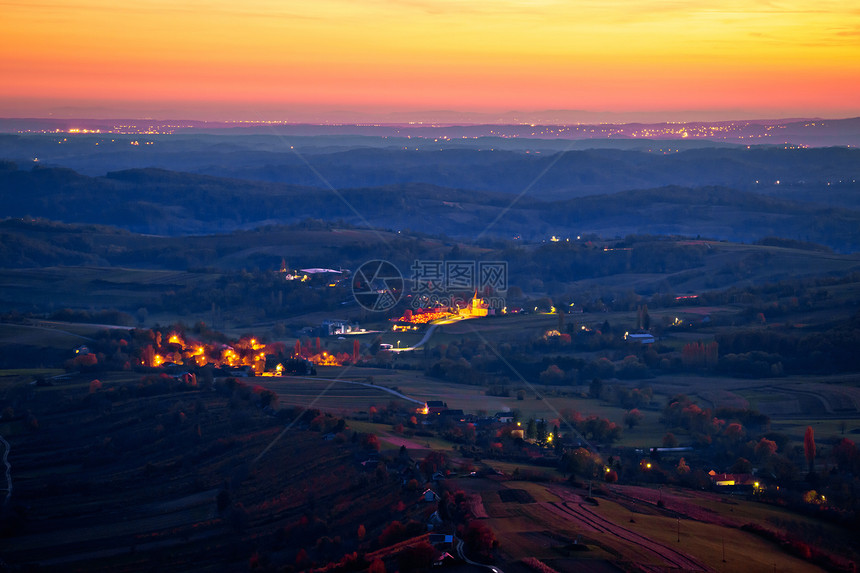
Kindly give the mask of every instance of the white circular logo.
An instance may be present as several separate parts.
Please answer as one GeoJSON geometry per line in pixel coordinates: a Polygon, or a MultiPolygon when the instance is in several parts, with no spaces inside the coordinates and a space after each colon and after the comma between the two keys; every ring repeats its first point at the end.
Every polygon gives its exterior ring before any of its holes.
{"type": "Polygon", "coordinates": [[[374,260],[363,263],[352,276],[352,292],[357,303],[365,309],[375,312],[385,311],[396,305],[403,296],[404,280],[399,270],[392,263],[382,260],[374,260]]]}

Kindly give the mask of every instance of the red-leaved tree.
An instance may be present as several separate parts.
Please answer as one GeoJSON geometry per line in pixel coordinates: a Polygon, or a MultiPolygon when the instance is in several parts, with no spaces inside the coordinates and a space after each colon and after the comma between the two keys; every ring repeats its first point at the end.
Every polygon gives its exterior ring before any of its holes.
{"type": "Polygon", "coordinates": [[[804,436],[804,451],[806,459],[808,463],[809,473],[812,473],[814,468],[814,461],[816,453],[816,448],[813,428],[809,425],[806,429],[804,436]]]}

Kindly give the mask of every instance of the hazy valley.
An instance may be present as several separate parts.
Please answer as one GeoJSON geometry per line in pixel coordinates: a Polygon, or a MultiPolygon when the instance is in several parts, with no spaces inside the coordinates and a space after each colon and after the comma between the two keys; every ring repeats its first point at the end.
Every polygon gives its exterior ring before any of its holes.
{"type": "MultiPolygon", "coordinates": [[[[416,571],[442,569],[453,571],[850,571],[860,555],[855,536],[860,508],[860,366],[855,349],[860,341],[860,151],[854,148],[740,144],[729,137],[663,140],[531,138],[541,126],[417,127],[406,136],[390,127],[309,127],[206,129],[198,133],[145,134],[36,133],[0,134],[0,413],[8,493],[2,510],[0,556],[10,571],[416,571]]],[[[852,119],[814,135],[829,142],[853,141],[852,119]]],[[[810,137],[811,126],[784,121],[783,132],[810,137]]],[[[732,136],[771,133],[765,124],[732,136]]]]}

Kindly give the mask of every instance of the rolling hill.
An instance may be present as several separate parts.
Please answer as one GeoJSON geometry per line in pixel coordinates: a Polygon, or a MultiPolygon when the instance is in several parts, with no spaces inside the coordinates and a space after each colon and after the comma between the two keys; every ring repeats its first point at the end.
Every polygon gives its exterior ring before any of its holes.
{"type": "MultiPolygon", "coordinates": [[[[344,222],[363,227],[396,230],[402,229],[474,239],[482,236],[546,240],[552,235],[568,237],[592,233],[607,237],[622,237],[629,234],[656,234],[700,236],[724,240],[750,242],[771,236],[823,244],[842,252],[854,252],[860,245],[860,212],[855,208],[832,206],[721,186],[645,188],[559,199],[544,196],[533,190],[514,196],[507,192],[446,187],[425,183],[399,183],[372,187],[326,188],[220,177],[152,168],[111,172],[103,176],[86,176],[66,168],[36,167],[25,171],[8,162],[0,165],[0,195],[7,217],[34,217],[71,223],[109,225],[140,233],[177,236],[222,233],[274,224],[287,224],[309,219],[344,222]]],[[[850,193],[841,195],[856,203],[856,197],[850,193]]]]}

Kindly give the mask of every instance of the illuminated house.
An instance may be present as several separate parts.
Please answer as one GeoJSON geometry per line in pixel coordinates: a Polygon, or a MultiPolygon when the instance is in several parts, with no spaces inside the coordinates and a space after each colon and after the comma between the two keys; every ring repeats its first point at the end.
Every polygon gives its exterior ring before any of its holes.
{"type": "Polygon", "coordinates": [[[350,324],[345,320],[332,319],[328,320],[324,320],[321,325],[323,336],[331,336],[347,334],[358,330],[357,325],[350,324]]]}
{"type": "Polygon", "coordinates": [[[709,475],[713,485],[718,488],[734,489],[735,490],[750,489],[754,490],[759,488],[759,483],[754,475],[750,474],[717,473],[713,470],[710,470],[709,475]]]}
{"type": "MultiPolygon", "coordinates": [[[[432,308],[421,308],[413,310],[407,309],[401,317],[392,320],[392,322],[414,324],[425,324],[437,320],[449,318],[452,314],[442,307],[434,307],[432,308]]],[[[402,324],[400,327],[394,330],[402,328],[402,324]]]]}
{"type": "Polygon", "coordinates": [[[648,332],[641,332],[633,333],[625,332],[624,339],[628,341],[635,342],[642,344],[651,344],[655,342],[655,337],[648,332]]]}
{"type": "Polygon", "coordinates": [[[431,401],[433,400],[425,402],[423,408],[417,408],[417,413],[427,415],[433,414],[437,415],[447,410],[447,403],[440,401],[431,401]]]}
{"type": "Polygon", "coordinates": [[[311,356],[309,359],[313,364],[323,366],[341,366],[344,358],[335,354],[329,354],[326,350],[321,353],[311,356]]]}
{"type": "Polygon", "coordinates": [[[488,314],[488,306],[482,299],[478,298],[477,291],[476,290],[472,299],[466,307],[458,310],[458,315],[464,318],[479,317],[486,317],[488,314]]]}
{"type": "MultiPolygon", "coordinates": [[[[233,346],[222,344],[205,344],[193,341],[187,341],[178,333],[171,333],[167,341],[162,341],[162,334],[158,332],[154,343],[143,348],[140,358],[142,366],[156,368],[168,365],[192,365],[200,367],[212,363],[215,367],[238,368],[247,368],[258,374],[265,370],[266,363],[267,345],[259,342],[254,338],[242,337],[233,346]]],[[[273,347],[269,353],[274,353],[278,350],[273,347]]]]}

